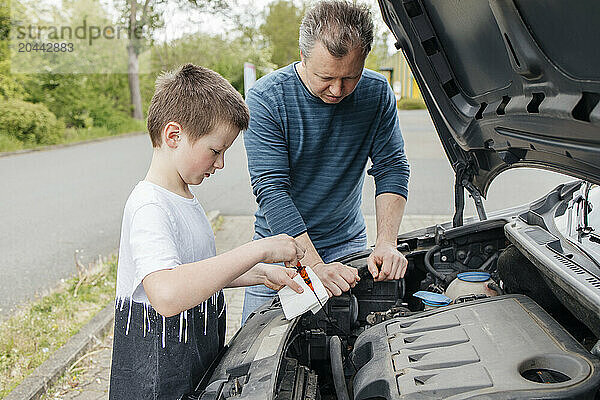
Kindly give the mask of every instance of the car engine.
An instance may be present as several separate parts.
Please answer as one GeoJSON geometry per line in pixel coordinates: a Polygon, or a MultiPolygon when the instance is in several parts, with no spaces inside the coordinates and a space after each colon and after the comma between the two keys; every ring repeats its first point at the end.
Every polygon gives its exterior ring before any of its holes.
{"type": "Polygon", "coordinates": [[[495,395],[500,398],[531,397],[532,392],[541,398],[572,398],[594,394],[593,380],[589,380],[593,367],[580,347],[548,314],[527,297],[511,295],[429,311],[415,317],[392,319],[368,329],[358,337],[351,355],[354,364],[358,369],[353,379],[354,399],[384,398],[388,399],[451,398],[470,398],[476,395],[495,395]]]}
{"type": "Polygon", "coordinates": [[[596,334],[560,301],[532,264],[506,237],[504,229],[509,220],[498,219],[484,221],[458,229],[446,230],[439,226],[399,241],[398,246],[410,262],[405,280],[373,282],[366,268],[367,253],[354,255],[339,261],[358,268],[363,280],[348,293],[330,299],[323,310],[315,315],[308,313],[301,317],[284,359],[289,374],[280,374],[277,398],[374,399],[552,398],[557,399],[585,398],[597,399],[600,382],[600,361],[590,351],[597,340],[596,334]],[[298,375],[289,371],[298,371],[297,365],[303,366],[305,376],[311,376],[313,392],[303,391],[303,397],[294,397],[294,390],[298,390],[298,375]],[[424,292],[448,298],[447,304],[432,303],[414,296],[424,292]],[[485,276],[472,282],[459,278],[471,272],[485,276]]]}
{"type": "Polygon", "coordinates": [[[409,262],[404,279],[375,282],[368,271],[367,262],[370,250],[350,255],[337,261],[357,268],[362,280],[350,291],[329,299],[323,308],[315,314],[308,312],[292,320],[286,321],[277,297],[256,310],[232,340],[193,394],[183,398],[188,400],[259,399],[383,400],[410,399],[600,399],[600,271],[600,267],[559,233],[552,224],[554,218],[565,212],[564,199],[570,198],[575,186],[560,186],[545,198],[527,207],[516,208],[482,221],[470,221],[461,227],[452,227],[449,223],[416,230],[399,236],[397,246],[409,262]]]}

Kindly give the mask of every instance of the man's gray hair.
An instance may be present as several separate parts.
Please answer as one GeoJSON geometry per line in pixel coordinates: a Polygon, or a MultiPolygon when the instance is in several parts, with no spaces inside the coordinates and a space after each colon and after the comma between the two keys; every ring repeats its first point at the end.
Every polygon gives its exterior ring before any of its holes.
{"type": "Polygon", "coordinates": [[[374,27],[370,10],[366,5],[356,4],[346,1],[320,1],[307,12],[303,19],[300,27],[299,46],[302,53],[308,59],[317,41],[321,42],[331,55],[338,58],[344,56],[356,48],[361,48],[362,54],[366,57],[371,49],[374,27]]]}

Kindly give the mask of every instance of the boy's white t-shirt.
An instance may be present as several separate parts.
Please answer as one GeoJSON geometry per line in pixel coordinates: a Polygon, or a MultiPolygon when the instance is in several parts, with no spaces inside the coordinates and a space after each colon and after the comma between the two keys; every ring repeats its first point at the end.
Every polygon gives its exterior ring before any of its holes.
{"type": "Polygon", "coordinates": [[[126,203],[123,216],[118,264],[116,294],[117,299],[129,299],[139,303],[150,304],[142,284],[143,278],[155,271],[172,268],[178,265],[189,263],[215,256],[216,252],[214,234],[204,211],[195,196],[191,199],[181,196],[148,181],[140,181],[133,190],[126,203]]]}

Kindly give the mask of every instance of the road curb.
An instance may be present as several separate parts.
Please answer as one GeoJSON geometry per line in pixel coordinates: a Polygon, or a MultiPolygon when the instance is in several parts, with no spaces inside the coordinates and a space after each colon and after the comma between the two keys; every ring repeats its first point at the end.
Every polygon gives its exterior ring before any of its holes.
{"type": "Polygon", "coordinates": [[[136,132],[131,132],[115,135],[107,136],[96,138],[75,142],[69,143],[65,143],[53,145],[43,146],[35,148],[18,150],[14,151],[4,152],[0,152],[0,158],[5,157],[20,155],[29,153],[36,152],[46,151],[75,146],[82,145],[90,143],[106,141],[108,140],[146,134],[145,132],[140,131],[136,132]]]}
{"type": "MultiPolygon", "coordinates": [[[[100,341],[108,331],[114,322],[114,302],[111,302],[97,314],[62,346],[58,349],[43,363],[24,379],[22,383],[9,393],[3,400],[38,400],[49,388],[53,384],[57,381],[72,364],[89,350],[96,342],[100,341]]],[[[220,213],[218,210],[207,212],[207,216],[211,225],[219,217],[220,213]]]]}
{"type": "Polygon", "coordinates": [[[61,347],[57,350],[16,388],[5,397],[5,400],[38,400],[56,380],[64,373],[67,368],[93,346],[96,341],[100,340],[110,327],[114,320],[114,304],[112,302],[92,318],[78,333],[73,336],[61,347]]]}

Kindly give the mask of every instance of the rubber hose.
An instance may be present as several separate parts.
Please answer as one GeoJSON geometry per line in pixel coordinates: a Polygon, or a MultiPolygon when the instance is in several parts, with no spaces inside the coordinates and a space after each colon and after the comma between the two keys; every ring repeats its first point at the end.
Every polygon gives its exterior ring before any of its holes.
{"type": "Polygon", "coordinates": [[[350,400],[348,395],[344,372],[342,357],[342,347],[340,338],[337,336],[332,336],[329,340],[329,349],[331,365],[332,375],[336,392],[337,399],[342,400],[350,400]]]}
{"type": "Polygon", "coordinates": [[[424,263],[427,270],[433,275],[439,279],[443,282],[445,282],[445,280],[446,276],[443,274],[435,270],[432,265],[430,260],[433,258],[433,254],[441,248],[439,245],[436,245],[429,249],[424,258],[424,263]]]}
{"type": "Polygon", "coordinates": [[[487,270],[488,267],[499,257],[499,253],[497,252],[496,252],[487,259],[478,269],[481,270],[487,270]]]}
{"type": "Polygon", "coordinates": [[[497,291],[495,292],[499,295],[503,295],[506,294],[505,291],[496,284],[492,282],[491,282],[487,284],[487,287],[492,290],[497,291]]]}

